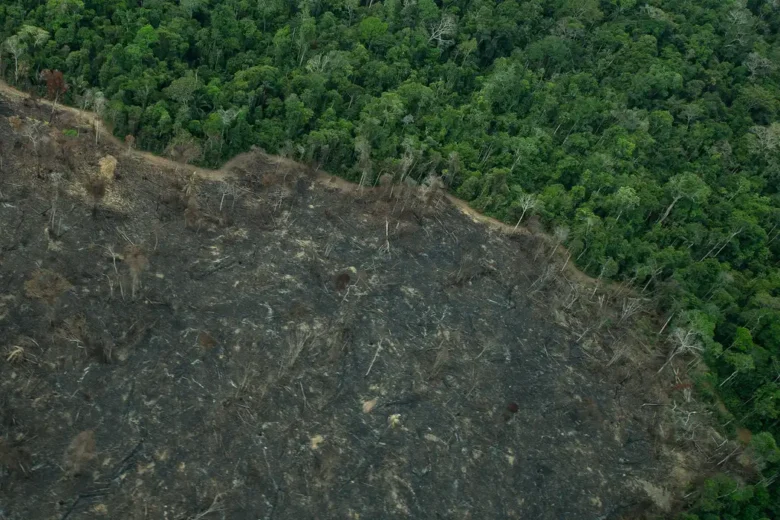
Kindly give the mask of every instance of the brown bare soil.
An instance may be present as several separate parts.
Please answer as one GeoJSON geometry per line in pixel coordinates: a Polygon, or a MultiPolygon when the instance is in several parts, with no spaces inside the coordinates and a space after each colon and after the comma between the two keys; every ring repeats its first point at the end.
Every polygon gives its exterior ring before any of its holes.
{"type": "MultiPolygon", "coordinates": [[[[97,145],[80,112],[62,109],[37,152],[0,116],[0,139],[4,152],[0,189],[0,519],[125,519],[480,518],[608,519],[666,515],[705,460],[695,454],[722,442],[714,431],[690,417],[701,409],[668,389],[675,383],[656,374],[666,355],[644,341],[660,327],[640,294],[571,274],[553,244],[528,232],[510,233],[498,223],[466,215],[446,195],[402,187],[363,190],[258,151],[236,158],[218,172],[180,165],[145,153],[129,152],[106,132],[97,145]],[[113,180],[96,204],[86,189],[107,154],[119,159],[113,180]],[[62,133],[80,127],[77,138],[62,133]]],[[[0,98],[0,114],[47,119],[51,108],[24,106],[19,99],[0,98]]]]}

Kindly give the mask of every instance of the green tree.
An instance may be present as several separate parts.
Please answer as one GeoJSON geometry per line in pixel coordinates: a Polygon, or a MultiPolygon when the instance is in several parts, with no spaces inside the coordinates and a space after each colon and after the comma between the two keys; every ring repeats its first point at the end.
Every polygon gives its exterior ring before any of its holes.
{"type": "Polygon", "coordinates": [[[619,188],[612,198],[611,206],[617,211],[616,222],[619,221],[624,212],[628,212],[633,210],[639,206],[640,202],[640,198],[634,189],[630,187],[624,186],[619,188]]]}
{"type": "Polygon", "coordinates": [[[686,173],[675,176],[667,182],[667,189],[672,199],[658,222],[660,225],[664,222],[679,201],[686,199],[696,204],[700,204],[704,202],[710,194],[711,190],[707,184],[699,177],[691,173],[686,173]]]}
{"type": "Polygon", "coordinates": [[[172,81],[169,86],[164,89],[165,94],[172,100],[177,103],[186,107],[193,101],[195,91],[198,87],[198,81],[194,74],[188,74],[172,81]]]}
{"type": "Polygon", "coordinates": [[[376,17],[370,16],[362,20],[359,25],[359,33],[361,41],[367,44],[369,50],[375,42],[380,38],[385,35],[388,29],[388,24],[376,17]]]}

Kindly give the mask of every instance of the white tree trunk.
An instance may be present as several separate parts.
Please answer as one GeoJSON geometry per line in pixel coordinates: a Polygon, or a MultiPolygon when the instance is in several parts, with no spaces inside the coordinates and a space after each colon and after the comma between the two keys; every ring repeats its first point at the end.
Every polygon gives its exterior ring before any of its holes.
{"type": "Polygon", "coordinates": [[[663,216],[659,219],[658,224],[662,224],[669,215],[672,210],[676,204],[682,197],[680,196],[676,196],[673,200],[672,202],[667,208],[663,216]]]}

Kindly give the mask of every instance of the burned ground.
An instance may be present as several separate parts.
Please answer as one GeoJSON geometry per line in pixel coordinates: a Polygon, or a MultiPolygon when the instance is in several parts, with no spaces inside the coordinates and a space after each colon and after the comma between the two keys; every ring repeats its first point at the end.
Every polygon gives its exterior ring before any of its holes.
{"type": "Polygon", "coordinates": [[[664,355],[637,347],[633,335],[653,318],[624,311],[630,295],[605,294],[605,285],[568,280],[547,241],[524,233],[507,236],[475,223],[451,206],[441,194],[404,186],[342,193],[310,172],[255,153],[231,163],[222,182],[149,163],[106,138],[99,146],[83,127],[78,138],[61,133],[78,125],[63,114],[53,126],[37,161],[28,143],[0,118],[0,138],[6,151],[0,185],[0,515],[9,519],[112,518],[145,519],[458,518],[635,518],[667,508],[685,481],[687,456],[654,374],[664,355]],[[85,187],[107,153],[119,158],[114,180],[95,210],[85,187]]]}

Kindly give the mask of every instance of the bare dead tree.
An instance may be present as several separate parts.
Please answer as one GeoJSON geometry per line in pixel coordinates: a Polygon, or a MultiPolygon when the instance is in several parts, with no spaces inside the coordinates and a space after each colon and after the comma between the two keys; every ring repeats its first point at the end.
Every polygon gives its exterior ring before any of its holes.
{"type": "Polygon", "coordinates": [[[658,371],[659,374],[676,356],[688,353],[698,353],[703,352],[704,349],[699,340],[696,332],[690,329],[675,328],[671,334],[671,338],[674,342],[674,346],[667,360],[658,371]]]}
{"type": "Polygon", "coordinates": [[[622,303],[621,310],[621,316],[620,321],[622,322],[630,318],[636,314],[644,309],[644,300],[637,298],[625,298],[622,303]]]}
{"type": "Polygon", "coordinates": [[[233,209],[235,205],[236,200],[241,196],[242,192],[241,187],[233,183],[227,182],[226,181],[222,183],[221,192],[222,196],[220,202],[219,210],[221,213],[223,206],[225,197],[229,195],[232,199],[231,209],[233,209]]]}
{"type": "Polygon", "coordinates": [[[526,193],[520,195],[518,199],[519,204],[522,210],[522,212],[514,229],[516,231],[525,216],[527,212],[532,211],[538,206],[538,200],[536,196],[532,194],[524,194],[526,193]]]}
{"type": "Polygon", "coordinates": [[[234,107],[229,109],[222,109],[216,110],[222,124],[221,128],[220,151],[221,152],[223,144],[225,140],[225,135],[229,127],[237,117],[239,112],[234,107]]]}
{"type": "Polygon", "coordinates": [[[457,22],[454,16],[445,13],[438,22],[430,26],[429,31],[430,34],[428,42],[436,42],[437,46],[442,47],[452,45],[454,42],[453,38],[457,31],[457,22]]]}
{"type": "Polygon", "coordinates": [[[22,121],[19,117],[13,116],[8,120],[13,129],[23,137],[27,138],[31,142],[36,160],[36,172],[39,172],[40,168],[39,146],[46,138],[48,134],[48,123],[29,117],[22,121]]]}
{"type": "Polygon", "coordinates": [[[752,14],[746,7],[736,7],[729,11],[726,20],[727,24],[726,37],[729,45],[732,46],[736,44],[741,46],[747,44],[750,36],[753,32],[755,23],[752,14]]]}
{"type": "Polygon", "coordinates": [[[32,118],[26,118],[21,129],[21,135],[27,138],[32,143],[34,154],[38,157],[39,145],[45,137],[47,133],[46,128],[48,123],[32,118]]]}
{"type": "Polygon", "coordinates": [[[92,214],[93,218],[97,218],[97,211],[100,201],[104,198],[107,191],[107,184],[106,179],[100,176],[91,175],[88,179],[85,187],[89,195],[93,201],[93,205],[92,214]]]}
{"type": "Polygon", "coordinates": [[[94,92],[92,99],[92,106],[94,110],[95,116],[93,120],[93,124],[95,131],[95,143],[98,144],[99,140],[101,123],[100,120],[104,114],[107,103],[103,93],[99,90],[94,92]]]}
{"type": "Polygon", "coordinates": [[[562,244],[568,239],[569,233],[569,228],[566,226],[559,226],[555,228],[554,233],[555,246],[550,256],[551,259],[554,256],[561,244],[562,244]]]}
{"type": "Polygon", "coordinates": [[[439,193],[443,192],[445,188],[441,178],[433,173],[430,173],[425,179],[423,183],[422,188],[419,192],[421,198],[425,203],[425,204],[430,206],[434,201],[439,193]]]}
{"type": "Polygon", "coordinates": [[[132,298],[135,298],[136,291],[140,286],[140,276],[142,272],[148,268],[149,262],[142,249],[137,245],[130,243],[125,249],[124,261],[128,266],[131,276],[131,284],[132,298]]]}
{"type": "Polygon", "coordinates": [[[459,175],[461,170],[461,163],[459,154],[453,150],[448,156],[447,161],[448,159],[446,175],[443,176],[446,185],[451,187],[459,175]]]}
{"type": "Polygon", "coordinates": [[[399,164],[400,174],[401,172],[399,182],[403,182],[410,173],[416,161],[415,156],[415,152],[412,141],[405,138],[402,144],[404,151],[399,164]]]}
{"type": "Polygon", "coordinates": [[[368,183],[372,168],[371,153],[371,146],[368,140],[362,136],[357,136],[355,140],[355,150],[358,154],[358,164],[361,174],[359,185],[362,192],[363,187],[368,183]]]}
{"type": "Polygon", "coordinates": [[[753,80],[769,75],[774,71],[776,67],[770,59],[766,58],[755,52],[751,52],[745,60],[744,63],[747,69],[750,71],[751,75],[750,79],[753,80]]]}
{"type": "Polygon", "coordinates": [[[50,215],[50,224],[49,229],[55,236],[59,235],[56,224],[57,222],[57,212],[63,174],[58,172],[51,173],[50,179],[52,184],[52,193],[50,215]]]}
{"type": "Polygon", "coordinates": [[[752,152],[768,156],[774,154],[780,147],[780,123],[773,123],[768,126],[754,126],[750,129],[751,133],[755,135],[756,138],[754,142],[751,146],[752,152]]]}

